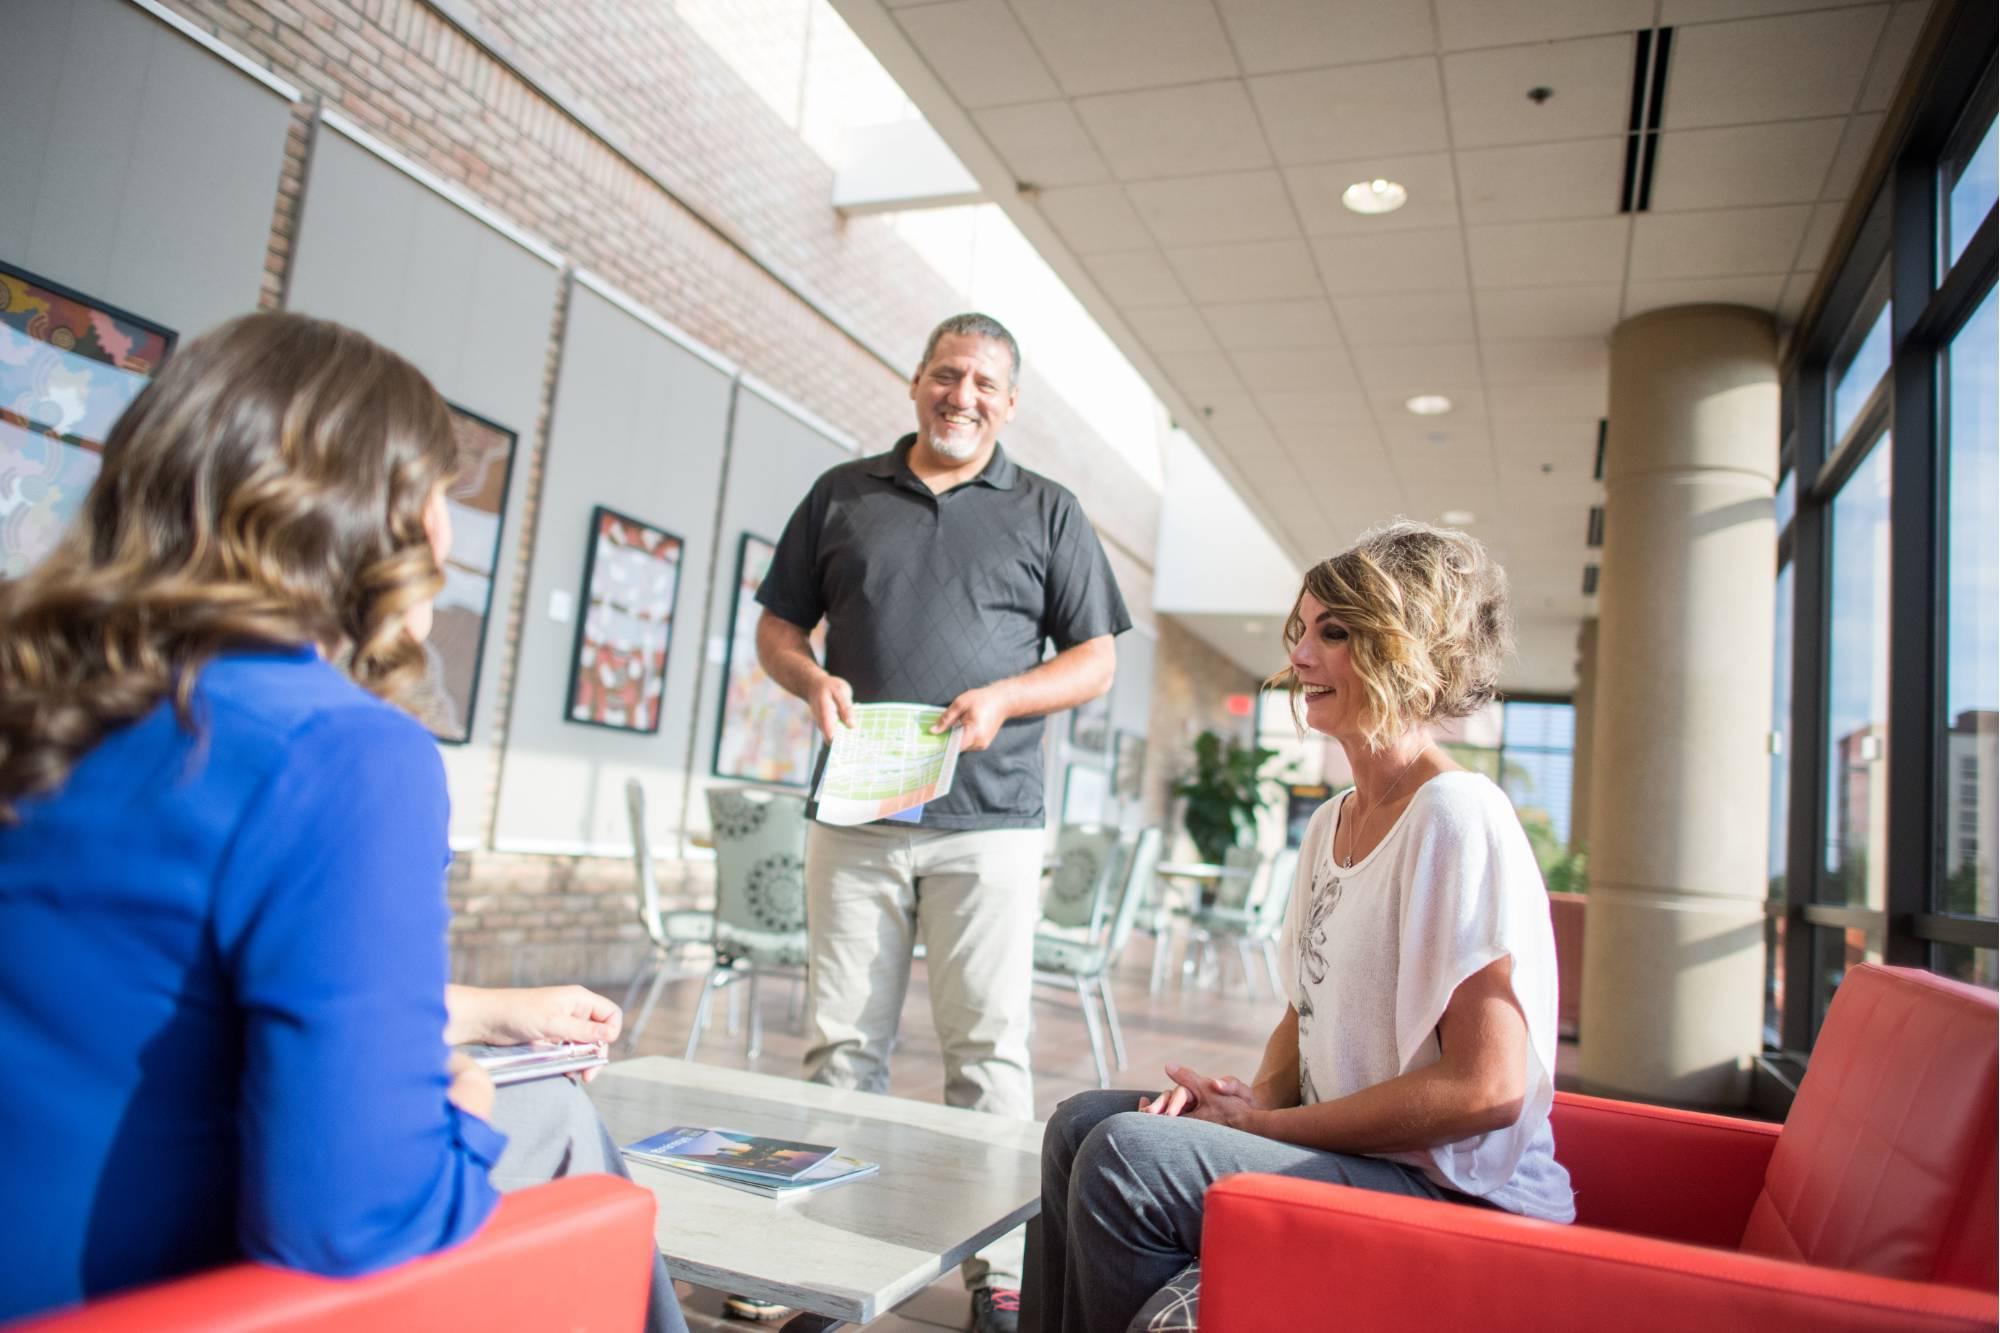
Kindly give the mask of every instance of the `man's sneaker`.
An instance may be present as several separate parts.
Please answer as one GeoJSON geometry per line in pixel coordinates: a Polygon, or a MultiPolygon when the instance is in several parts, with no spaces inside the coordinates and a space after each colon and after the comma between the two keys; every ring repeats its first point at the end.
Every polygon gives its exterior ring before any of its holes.
{"type": "Polygon", "coordinates": [[[972,1291],[973,1333],[1018,1333],[1021,1303],[1018,1289],[999,1287],[983,1287],[972,1291]]]}
{"type": "Polygon", "coordinates": [[[776,1322],[785,1319],[793,1312],[790,1308],[781,1304],[743,1295],[728,1295],[724,1302],[725,1317],[764,1323],[776,1322]]]}

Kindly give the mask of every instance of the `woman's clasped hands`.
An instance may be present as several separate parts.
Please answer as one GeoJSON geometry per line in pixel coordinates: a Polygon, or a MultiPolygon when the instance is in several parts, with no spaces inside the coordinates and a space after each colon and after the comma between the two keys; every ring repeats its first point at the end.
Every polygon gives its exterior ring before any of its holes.
{"type": "Polygon", "coordinates": [[[1173,1084],[1154,1098],[1141,1097],[1136,1110],[1142,1113],[1170,1117],[1182,1116],[1255,1133],[1258,1116],[1266,1109],[1259,1101],[1252,1086],[1232,1076],[1209,1078],[1186,1066],[1168,1063],[1164,1070],[1173,1084]]]}

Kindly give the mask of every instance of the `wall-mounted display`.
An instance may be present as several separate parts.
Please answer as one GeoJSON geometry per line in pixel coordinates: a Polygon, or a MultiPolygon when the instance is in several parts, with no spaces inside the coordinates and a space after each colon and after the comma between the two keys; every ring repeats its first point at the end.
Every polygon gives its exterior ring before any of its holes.
{"type": "Polygon", "coordinates": [[[592,509],[582,597],[564,716],[571,722],[646,733],[657,732],[661,718],[661,703],[682,552],[681,538],[601,506],[592,509]]]}
{"type": "MultiPolygon", "coordinates": [[[[773,544],[745,531],[740,540],[718,729],[712,768],[717,777],[801,787],[808,785],[818,732],[807,706],[779,686],[761,667],[756,652],[756,627],[762,610],[755,597],[776,550],[773,544]]],[[[825,626],[823,621],[809,636],[815,655],[824,660],[825,626]]]]}
{"type": "Polygon", "coordinates": [[[465,743],[470,737],[497,564],[517,436],[506,428],[455,406],[451,407],[460,468],[447,492],[452,528],[452,544],[445,563],[445,584],[435,603],[433,626],[425,642],[427,675],[417,711],[437,739],[447,743],[465,743]]]}
{"type": "Polygon", "coordinates": [[[1111,726],[1111,700],[1108,694],[1088,701],[1076,707],[1070,714],[1069,741],[1073,748],[1094,753],[1102,752],[1109,746],[1111,726]]]}
{"type": "Polygon", "coordinates": [[[1122,800],[1137,801],[1142,797],[1142,780],[1146,750],[1146,742],[1143,736],[1127,731],[1116,732],[1112,788],[1114,795],[1122,800]]]}
{"type": "Polygon", "coordinates": [[[1071,763],[1066,770],[1063,800],[1062,821],[1063,825],[1092,825],[1102,823],[1110,790],[1109,775],[1102,769],[1091,765],[1071,763]]]}
{"type": "Polygon", "coordinates": [[[19,577],[49,552],[76,513],[100,469],[103,445],[113,424],[159,368],[174,344],[175,332],[0,262],[0,578],[19,577]]]}

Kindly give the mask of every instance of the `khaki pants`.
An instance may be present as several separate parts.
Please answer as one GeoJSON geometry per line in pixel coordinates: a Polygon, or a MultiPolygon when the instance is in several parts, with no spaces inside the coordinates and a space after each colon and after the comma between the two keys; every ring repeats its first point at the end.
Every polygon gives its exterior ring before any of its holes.
{"type": "MultiPolygon", "coordinates": [[[[925,946],[932,1015],[945,1063],[947,1104],[1025,1119],[1035,1118],[1029,1048],[1035,925],[1040,916],[1039,887],[1044,835],[1040,829],[951,832],[884,823],[842,828],[813,822],[808,835],[805,873],[810,950],[807,1079],[832,1086],[885,1093],[916,941],[925,946]]],[[[1016,1231],[964,1263],[967,1286],[1019,1285],[1021,1233],[1016,1231]]]]}

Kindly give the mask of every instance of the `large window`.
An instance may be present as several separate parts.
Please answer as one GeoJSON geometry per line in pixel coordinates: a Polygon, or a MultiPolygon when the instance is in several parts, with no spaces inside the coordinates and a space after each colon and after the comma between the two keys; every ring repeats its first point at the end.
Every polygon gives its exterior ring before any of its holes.
{"type": "Polygon", "coordinates": [[[1792,1051],[1808,1050],[1844,973],[1862,959],[1929,967],[1991,986],[2000,981],[2000,800],[1995,784],[2000,733],[2000,336],[1996,332],[1995,6],[1981,0],[1944,0],[1935,19],[1948,26],[1919,100],[1887,128],[1892,149],[1885,172],[1858,192],[1863,203],[1787,356],[1786,395],[1790,425],[1780,489],[1771,825],[1766,1039],[1792,1051]]]}

